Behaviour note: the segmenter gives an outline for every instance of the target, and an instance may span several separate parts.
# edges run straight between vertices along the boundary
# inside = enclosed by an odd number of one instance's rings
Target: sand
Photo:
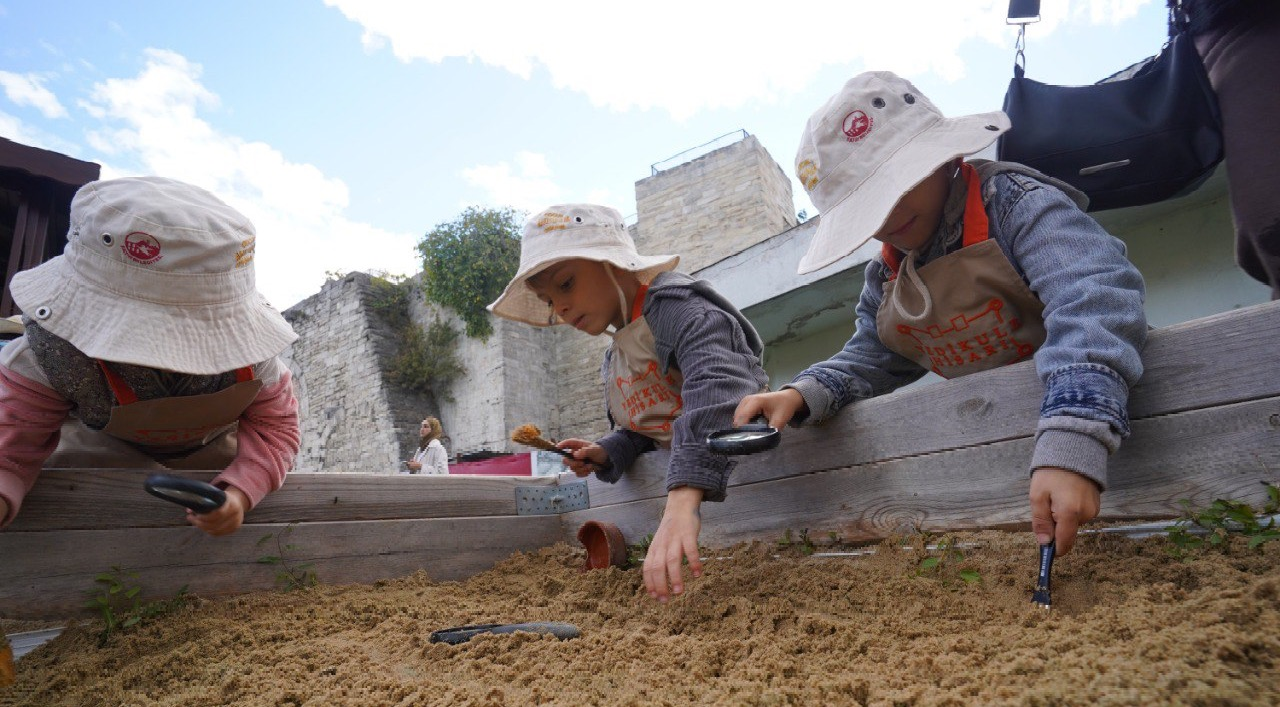
[[[475,705],[683,705],[687,704],[808,705],[1276,705],[1280,700],[1280,542],[1249,551],[1239,540],[1226,552],[1208,550],[1183,563],[1167,556],[1163,537],[1135,541],[1116,536],[1090,536],[1055,564],[1052,612],[1030,604],[1037,552],[1029,534],[994,532],[955,534],[965,556],[921,577],[916,570],[929,551],[885,545],[873,556],[825,558],[804,555],[799,547],[761,542],[710,552],[705,575],[669,606],[657,605],[644,594],[639,569],[581,571],[583,552],[565,545],[516,556],[465,582],[434,582],[424,573],[372,585],[332,586],[192,601],[187,608],[98,643],[95,626],[72,627],[18,662],[18,685],[0,692],[1,705]],[[582,637],[564,641],[528,634],[481,636],[457,647],[427,642],[432,631],[466,623],[561,621],[578,625]],[[959,572],[978,571],[980,581],[964,582]]]

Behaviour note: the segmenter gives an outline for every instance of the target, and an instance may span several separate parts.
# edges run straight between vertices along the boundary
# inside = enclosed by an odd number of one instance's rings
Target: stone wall
[[[376,348],[381,337],[371,330],[364,300],[369,284],[369,276],[356,272],[341,279],[326,282],[321,291],[283,313],[300,337],[283,355],[291,370],[300,407],[302,445],[294,469],[300,471],[393,473],[402,458],[396,427],[390,410]]]
[[[645,254],[673,253],[681,255],[680,270],[691,273],[797,225],[790,180],[753,135],[742,140],[637,182],[636,191],[638,221],[633,235],[641,252]]]
[[[463,334],[458,339],[458,354],[466,367],[466,373],[450,387],[449,393],[453,400],[440,400],[441,416],[451,456],[482,451],[530,451],[510,441],[510,431],[522,424],[536,424],[547,434],[555,414],[555,386],[549,374],[555,349],[553,332],[493,317],[494,333],[486,340],[473,339]],[[461,332],[464,328],[460,318],[442,306],[418,302],[414,309],[414,319],[424,326],[434,317],[448,318]]]

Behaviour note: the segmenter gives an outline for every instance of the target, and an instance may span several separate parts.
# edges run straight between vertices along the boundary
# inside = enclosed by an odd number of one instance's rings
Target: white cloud
[[[488,197],[483,202],[508,206],[534,213],[562,199],[563,189],[551,179],[551,170],[544,155],[530,152],[518,152],[514,159],[514,165],[505,161],[490,165],[479,165],[464,169],[462,174],[466,182],[485,191]]]
[[[914,76],[930,71],[949,81],[963,78],[966,68],[958,53],[961,44],[976,39],[1007,45],[1012,31],[1005,26],[1006,0],[898,0],[894,2],[793,3],[689,2],[685,0],[649,0],[639,12],[634,5],[607,2],[521,3],[485,0],[462,3],[423,3],[416,0],[324,0],[363,27],[365,48],[374,52],[386,44],[399,59],[438,62],[454,56],[474,60],[529,78],[537,68],[545,69],[556,87],[584,93],[596,104],[617,110],[661,108],[679,120],[705,109],[738,107],[750,101],[774,101],[804,87],[824,66],[858,64]],[[1047,34],[1065,18],[1096,23],[1118,21],[1154,0],[1045,0],[1039,32]]]
[[[80,151],[77,146],[36,127],[32,127],[13,115],[0,111],[0,136],[21,144],[70,155],[74,155]]]
[[[346,185],[309,164],[293,163],[272,146],[220,132],[200,116],[201,110],[215,108],[219,99],[200,83],[201,67],[174,52],[148,49],[145,68],[135,78],[107,80],[96,85],[82,107],[104,124],[88,136],[92,145],[114,158],[112,164],[104,164],[103,178],[140,174],[157,174],[204,186],[252,219],[259,235],[256,264],[258,287],[276,307],[285,308],[318,291],[327,271],[379,270],[395,273],[413,273],[418,267],[412,234],[392,233],[345,217],[349,197]]]
[[[19,106],[28,106],[36,108],[46,117],[52,119],[67,117],[68,113],[52,92],[43,85],[46,77],[36,74],[21,74],[0,70],[0,84],[9,100]]]

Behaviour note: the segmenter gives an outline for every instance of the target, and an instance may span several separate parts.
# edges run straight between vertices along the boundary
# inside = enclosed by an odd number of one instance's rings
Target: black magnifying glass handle
[[[210,512],[219,508],[225,503],[226,495],[223,490],[202,481],[164,474],[152,474],[145,480],[144,487],[147,492],[157,497],[183,506],[198,514]]]

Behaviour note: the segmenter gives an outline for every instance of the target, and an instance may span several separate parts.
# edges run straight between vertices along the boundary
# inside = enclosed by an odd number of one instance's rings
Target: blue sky
[[[555,202],[592,201],[634,213],[634,183],[650,174],[650,165],[739,128],[755,134],[788,174],[804,121],[849,77],[866,69],[886,69],[908,77],[949,116],[998,109],[1010,75],[1016,30],[1004,24],[1007,0],[920,0],[768,3],[688,2],[436,2],[407,0],[220,0],[216,2],[0,0],[0,136],[102,164],[104,177],[157,173],[205,186],[252,218],[258,230],[258,287],[281,310],[318,291],[329,271],[370,270],[409,274],[420,268],[413,246],[423,234],[471,205],[510,206],[532,212]],[[1028,27],[1028,76],[1051,83],[1090,83],[1157,51],[1165,35],[1163,0],[1043,0],[1041,22]],[[797,185],[796,209],[813,210]]]

